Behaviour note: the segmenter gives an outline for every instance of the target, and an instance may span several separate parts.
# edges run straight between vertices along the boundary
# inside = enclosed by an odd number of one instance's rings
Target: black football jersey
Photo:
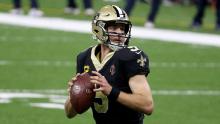
[[[117,51],[110,53],[104,58],[101,63],[96,56],[97,52],[100,51],[100,45],[96,46],[92,47],[81,53],[77,57],[77,73],[89,72],[93,71],[97,71],[102,74],[106,78],[110,85],[122,91],[127,93],[131,93],[128,82],[130,77],[139,74],[147,76],[150,71],[149,68],[149,62],[148,58],[145,53],[137,48],[138,47],[133,46],[126,48],[121,49]],[[112,101],[107,98],[102,92],[96,92],[96,96],[93,103],[92,108],[94,118],[97,124],[122,124],[120,123],[129,124],[139,124],[143,123],[144,114],[133,110],[123,105],[116,101]]]

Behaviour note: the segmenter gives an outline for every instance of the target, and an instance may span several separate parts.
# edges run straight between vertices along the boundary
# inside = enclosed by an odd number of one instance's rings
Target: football
[[[71,87],[70,93],[71,101],[70,101],[74,108],[76,112],[80,114],[88,110],[92,103],[95,96],[95,92],[92,90],[94,89],[94,85],[91,83],[90,82],[90,75],[87,73],[82,73],[84,74],[80,74],[76,79],[77,80],[73,80],[73,85]]]

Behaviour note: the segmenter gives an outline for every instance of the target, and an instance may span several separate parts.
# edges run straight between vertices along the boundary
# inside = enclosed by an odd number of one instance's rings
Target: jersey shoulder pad
[[[130,46],[132,47],[125,48],[118,51],[118,58],[123,69],[126,73],[127,77],[131,77],[137,74],[143,74],[147,76],[150,71],[149,66],[149,60],[147,55],[142,51],[135,46]]]
[[[77,69],[76,67],[77,71],[76,69],[77,73],[82,73],[84,71],[84,67],[83,69],[86,60],[90,54],[91,53],[91,49],[93,48],[89,48],[85,50],[77,55],[77,59],[76,63],[77,67],[76,65]]]
[[[118,51],[118,55],[120,59],[120,60],[125,61],[129,61],[135,59],[139,59],[140,57],[141,56],[146,57],[145,53],[137,47],[135,46],[129,46],[129,47],[122,49]]]
[[[81,52],[77,55],[77,60],[80,61],[84,60],[88,55],[90,52],[92,48],[92,47],[89,48]]]

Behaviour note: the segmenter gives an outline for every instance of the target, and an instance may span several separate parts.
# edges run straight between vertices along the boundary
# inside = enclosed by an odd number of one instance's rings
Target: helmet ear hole
[[[105,29],[101,28],[100,26],[92,25],[92,27],[93,31],[92,29],[93,32],[100,41],[105,41],[109,38],[108,37],[105,32],[106,32]]]

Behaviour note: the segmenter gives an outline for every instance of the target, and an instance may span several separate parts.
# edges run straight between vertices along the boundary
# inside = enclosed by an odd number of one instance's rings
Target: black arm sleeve
[[[76,70],[77,68],[76,73],[82,73],[83,71],[83,64],[84,66],[83,62],[83,58],[79,55],[77,57]]]

